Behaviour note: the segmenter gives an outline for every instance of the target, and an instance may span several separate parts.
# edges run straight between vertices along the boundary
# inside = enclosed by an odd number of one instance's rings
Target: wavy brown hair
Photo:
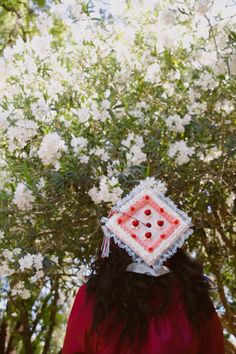
[[[171,304],[173,292],[173,288],[177,282],[181,285],[183,300],[185,304],[189,320],[195,330],[199,329],[202,320],[207,320],[210,314],[214,311],[214,307],[209,295],[210,285],[208,279],[204,276],[202,264],[195,259],[186,254],[181,248],[168,260],[167,265],[173,271],[164,275],[157,277],[141,274],[126,271],[126,268],[132,261],[131,257],[122,249],[111,242],[111,250],[108,258],[101,258],[100,250],[97,258],[92,265],[92,272],[87,281],[87,291],[94,294],[96,299],[94,311],[93,323],[91,331],[96,330],[99,334],[99,324],[108,317],[112,310],[116,310],[115,323],[111,323],[113,327],[123,322],[123,328],[121,334],[122,338],[129,338],[132,343],[136,334],[140,332],[139,338],[145,338],[149,318],[154,314],[161,314],[166,311]],[[159,300],[153,309],[150,305],[151,301],[147,301],[147,299],[154,299],[158,296]]]

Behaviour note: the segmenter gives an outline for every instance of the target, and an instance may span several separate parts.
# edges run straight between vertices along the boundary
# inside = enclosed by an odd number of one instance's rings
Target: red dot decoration
[[[151,232],[146,232],[145,235],[146,238],[151,238],[152,234]]]
[[[130,209],[131,211],[135,211],[135,207],[133,206],[131,206]]]
[[[148,250],[149,252],[153,252],[153,247],[149,247]]]
[[[175,224],[179,224],[179,220],[176,219],[174,222]]]
[[[118,224],[121,224],[122,220],[123,219],[118,218],[120,219],[117,220]]]
[[[161,234],[160,237],[161,239],[165,239],[166,238],[166,234]]]
[[[151,223],[146,223],[146,226],[150,228],[152,226]]]
[[[151,214],[151,210],[149,209],[147,209],[143,212],[147,215],[150,215]]]
[[[164,222],[163,220],[158,220],[157,222],[158,226],[163,226]]]
[[[160,212],[162,212],[163,214],[164,210],[163,208],[162,208],[160,208]]]
[[[132,223],[132,225],[136,227],[137,226],[139,225],[139,221],[137,220],[133,220]]]
[[[147,195],[146,194],[144,198],[146,199],[144,200],[149,200],[151,198]]]
[[[131,234],[131,237],[135,239],[136,239],[137,235],[136,237],[136,234]]]

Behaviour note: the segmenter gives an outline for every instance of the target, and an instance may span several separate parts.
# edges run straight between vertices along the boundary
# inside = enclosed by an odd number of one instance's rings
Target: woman
[[[106,258],[99,258],[94,262],[93,271],[86,284],[82,285],[77,294],[74,303],[69,319],[62,354],[93,354],[97,353],[108,354],[219,354],[225,353],[222,329],[220,322],[208,293],[209,283],[203,274],[201,265],[180,249],[165,263],[172,272],[156,277],[148,275],[125,271],[132,260],[125,251],[112,243],[110,256]]]
[[[208,279],[204,276],[201,264],[186,254],[180,247],[190,234],[191,218],[185,213],[177,208],[170,199],[165,197],[161,192],[162,184],[150,179],[141,183],[113,208],[108,217],[103,220],[104,239],[102,248],[92,266],[92,272],[87,281],[78,291],[69,318],[63,347],[62,354],[225,354],[222,328],[209,294],[210,287]]]

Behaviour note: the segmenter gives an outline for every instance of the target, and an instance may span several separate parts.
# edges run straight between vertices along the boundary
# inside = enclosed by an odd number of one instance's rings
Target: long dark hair
[[[210,284],[203,273],[203,268],[202,264],[188,255],[181,248],[168,260],[167,265],[173,271],[164,275],[157,277],[125,271],[127,266],[132,262],[131,257],[122,249],[117,246],[112,242],[109,257],[105,258],[100,258],[100,250],[97,258],[92,265],[92,272],[88,278],[87,283],[87,292],[95,294],[96,299],[94,311],[93,325],[91,331],[96,330],[99,334],[99,324],[108,317],[112,310],[116,311],[115,321],[112,325],[112,328],[122,322],[123,328],[121,335],[132,343],[136,334],[140,332],[139,339],[144,338],[150,316],[154,314],[161,314],[166,311],[171,304],[174,284],[179,283],[183,295],[183,299],[190,322],[196,332],[199,328],[202,320],[206,320],[213,311],[214,307],[209,295]],[[154,309],[146,299],[154,299],[158,297],[159,300]]]

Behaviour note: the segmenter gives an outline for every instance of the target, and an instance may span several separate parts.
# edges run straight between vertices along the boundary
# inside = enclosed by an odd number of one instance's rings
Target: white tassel
[[[105,225],[101,226],[104,233],[103,241],[101,249],[102,251],[101,256],[102,258],[107,257],[109,257],[110,247],[110,240],[111,236],[109,232],[105,226],[103,226]]]

